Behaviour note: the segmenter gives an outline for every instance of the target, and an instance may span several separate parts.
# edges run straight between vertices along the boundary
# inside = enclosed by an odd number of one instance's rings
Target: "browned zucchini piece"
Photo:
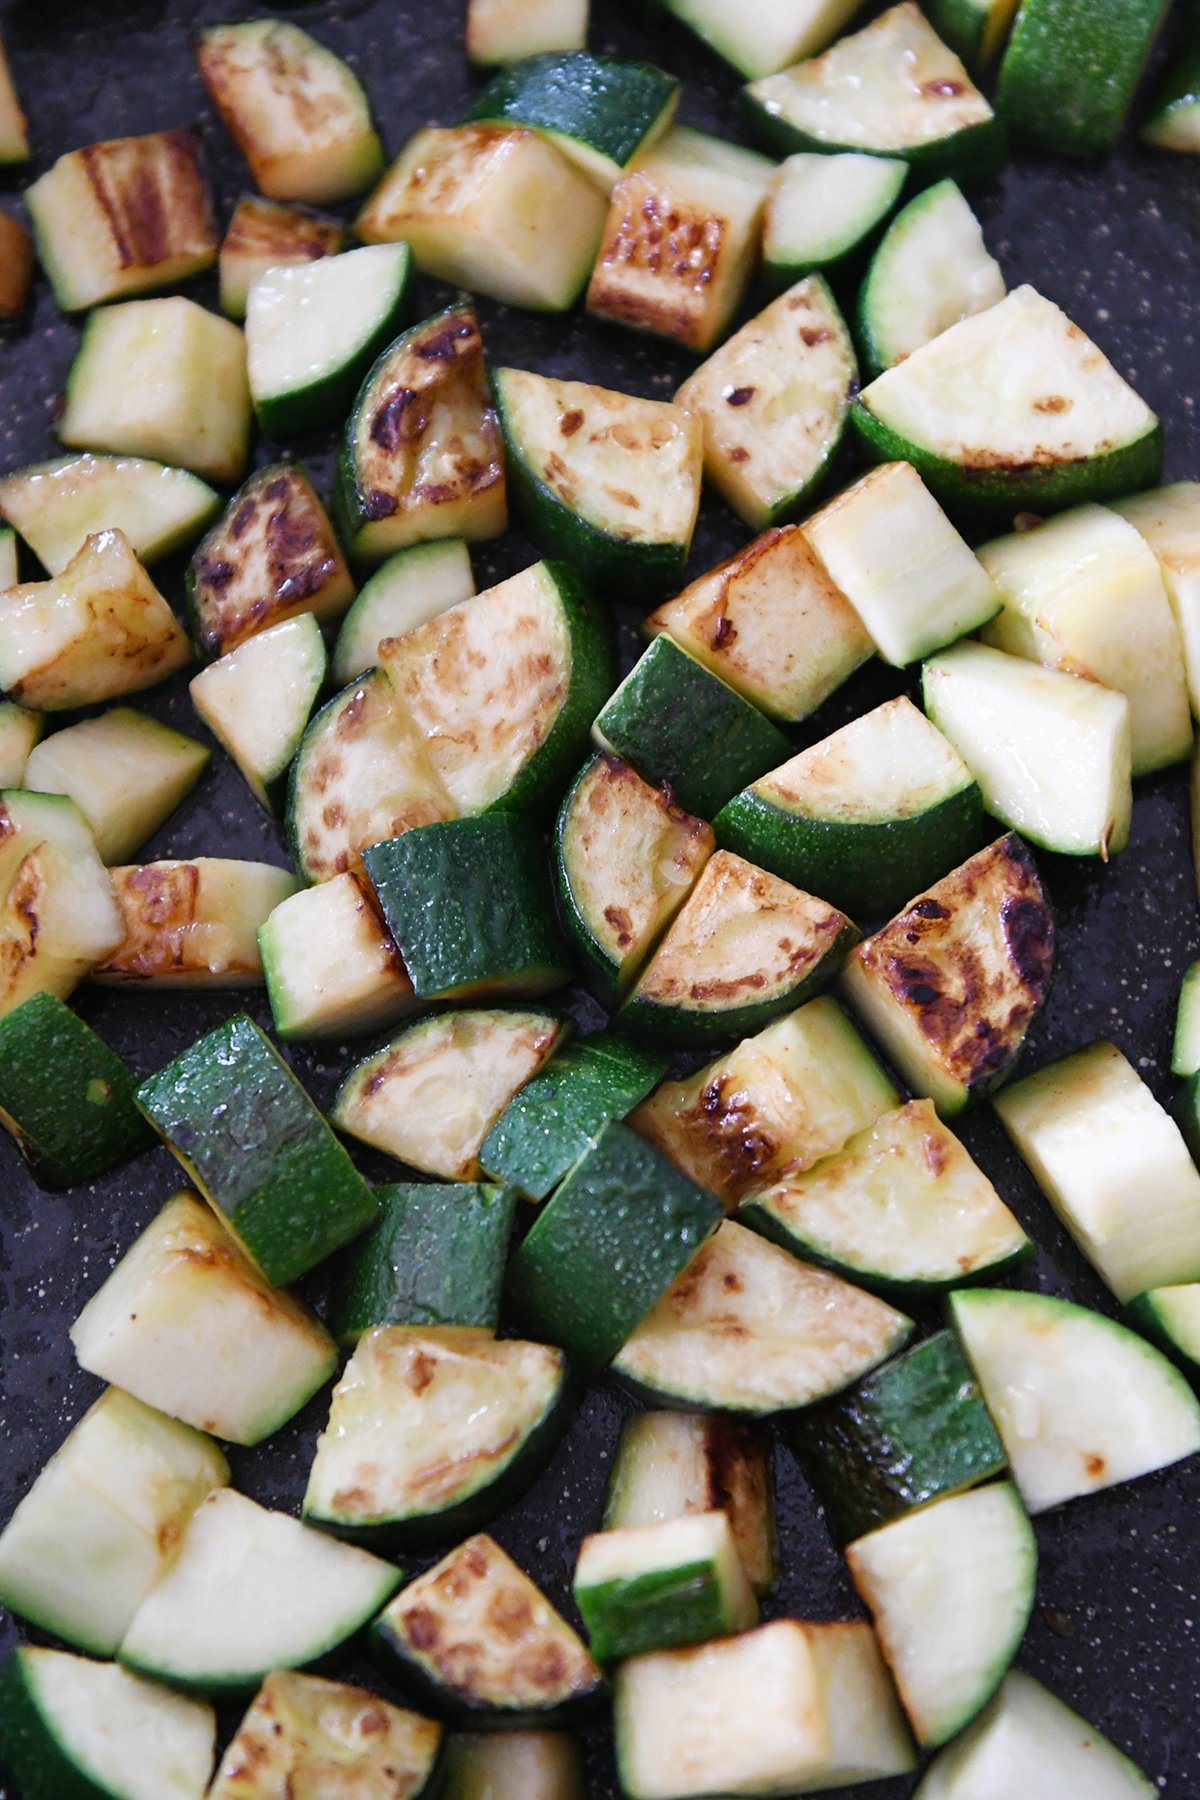
[[[302,264],[340,252],[346,232],[338,221],[306,209],[255,196],[242,196],[237,202],[219,250],[221,310],[230,318],[240,321],[245,317],[247,295],[255,279],[269,268]]]
[[[24,311],[32,281],[34,264],[32,239],[26,227],[10,214],[0,211],[0,323],[11,323],[20,318]]]
[[[272,910],[295,891],[296,881],[289,871],[262,863],[203,857],[188,861],[176,860],[115,868],[109,871],[126,927],[123,941],[93,973],[97,981],[157,987],[197,986],[224,987],[261,983],[264,977],[255,935]]]

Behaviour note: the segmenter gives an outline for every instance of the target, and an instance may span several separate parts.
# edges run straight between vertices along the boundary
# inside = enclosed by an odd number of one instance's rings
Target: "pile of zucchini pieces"
[[[1034,1515],[1200,1450],[1200,1406],[1172,1360],[1200,1357],[1200,973],[1181,995],[1176,1119],[1104,1041],[1005,1085],[1052,978],[1055,927],[1029,846],[1106,861],[1128,840],[1134,778],[1187,758],[1200,694],[1200,483],[1159,488],[1163,431],[1149,407],[1054,303],[1005,281],[960,187],[997,171],[1006,138],[1086,154],[1112,146],[1165,7],[1160,0],[902,0],[853,32],[853,0],[665,1],[744,76],[746,126],[770,157],[673,123],[679,83],[657,68],[588,54],[582,0],[469,0],[468,53],[498,68],[459,125],[419,130],[389,170],[358,78],[294,23],[215,25],[196,44],[203,81],[255,176],[220,245],[196,137],[182,129],[93,144],[62,157],[27,190],[38,258],[64,311],[87,314],[57,431],[68,455],[0,479],[0,1116],[44,1187],[76,1187],[165,1142],[188,1177],[97,1288],[70,1330],[79,1366],[108,1383],[0,1532],[0,1599],[70,1651],[24,1645],[0,1677],[0,1746],[24,1800],[247,1800],[285,1794],[409,1800],[578,1800],[583,1760],[565,1727],[613,1705],[619,1778],[629,1800],[800,1794],[908,1772],[931,1750],[921,1800],[1128,1800],[1158,1792],[1127,1758],[1012,1663],[1034,1601]],[[601,1528],[580,1545],[573,1584],[586,1642],[485,1530],[554,1453],[586,1383],[611,1367],[649,1405],[623,1427]],[[470,298],[412,324],[415,271],[512,305],[593,315],[668,338],[703,358],[669,403],[487,362]],[[164,990],[263,984],[281,1041],[373,1039],[323,1116],[261,1027],[239,1012],[142,1082],[66,1002],[81,979]],[[203,774],[210,749],[123,702],[191,664],[194,710],[286,833],[295,871],[225,858],[131,861]],[[995,1111],[1071,1235],[1143,1333],[1073,1303],[994,1284],[1035,1247],[946,1121],[996,1088]],[[871,1619],[757,1623],[776,1565],[765,1419],[778,1416]],[[297,1520],[236,1493],[219,1443],[260,1444],[338,1374]],[[921,683],[806,748],[794,731],[873,655]],[[341,431],[333,516],[294,460],[246,473],[254,424],[271,441]],[[684,586],[704,481],[757,537]],[[547,559],[478,594],[468,551],[513,517]],[[365,1630],[372,1657],[420,1712],[308,1670]],[[1144,127],[1160,147],[1199,147],[1189,58]],[[20,317],[34,261],[30,234],[0,212],[0,316]],[[609,600],[646,607],[647,648],[621,679]],[[611,1018],[586,1037],[543,1000],[578,978]],[[27,154],[23,120],[0,52],[0,162]],[[341,1140],[369,1145],[424,1178],[370,1187]],[[186,630],[147,568],[189,550]],[[157,292],[219,263],[221,313]],[[214,1701],[252,1701],[213,1779]],[[870,467],[820,506],[848,429]],[[320,1266],[324,1317],[289,1289]],[[349,250],[336,207],[368,191]],[[389,1558],[450,1549],[413,1580]],[[905,1308],[944,1306],[944,1328],[921,1332]],[[995,110],[971,79],[1000,57]]]

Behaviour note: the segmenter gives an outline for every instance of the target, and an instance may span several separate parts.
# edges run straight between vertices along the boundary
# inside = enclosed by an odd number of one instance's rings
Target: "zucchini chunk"
[[[476,1534],[401,1591],[376,1620],[371,1630],[371,1646],[386,1672],[456,1720],[475,1725],[512,1727],[566,1723],[594,1712],[604,1696],[603,1676],[576,1634],[525,1573],[486,1534]]]
[[[583,1538],[575,1570],[573,1594],[586,1628],[592,1653],[603,1663],[650,1651],[703,1642],[755,1626],[758,1615],[757,1602],[739,1557],[728,1514],[719,1510],[635,1527],[610,1528]]]
[[[525,1011],[457,1010],[422,1019],[351,1070],[339,1090],[330,1115],[337,1128],[426,1173],[453,1181],[472,1181],[482,1176],[478,1155],[486,1135],[519,1088],[538,1072],[563,1037],[564,1023],[550,1014]]]
[[[1127,1301],[1149,1288],[1200,1280],[1200,1177],[1178,1125],[1160,1105],[1126,1057],[1112,1044],[1102,1041],[1042,1067],[997,1097],[994,1105],[1001,1122],[1068,1231],[1118,1299]]]
[[[681,1168],[732,1207],[743,1197],[842,1148],[850,1138],[899,1102],[895,1087],[834,1000],[823,996],[798,1009],[686,1079],[664,1083],[631,1117],[631,1123]]]
[[[466,47],[469,60],[476,65],[506,64],[546,52],[582,50],[585,46],[588,20],[588,0],[467,0]],[[544,1800],[540,1793],[529,1800]]]
[[[960,56],[973,74],[980,75],[996,61],[1008,36],[1020,0],[926,0],[926,9],[931,23],[944,42]]]
[[[983,807],[979,786],[952,745],[903,694],[851,722],[766,775],[732,799],[718,814],[713,826],[721,844],[796,884],[828,898],[852,914],[875,916],[897,906],[930,879],[973,851],[983,834]]]
[[[475,1329],[397,1324],[370,1327],[362,1334],[333,1393],[328,1423],[317,1443],[303,1503],[303,1516],[311,1523],[359,1541],[417,1546],[446,1541],[489,1521],[527,1488],[556,1445],[570,1413],[564,1354],[544,1345],[508,1339],[499,1342]]]
[[[795,516],[825,475],[840,443],[858,374],[851,339],[828,286],[820,276],[810,276],[789,289],[719,347],[681,386],[674,399],[701,422],[705,476],[742,520],[757,532]]]
[[[1173,1074],[1187,1078],[1200,1071],[1200,962],[1194,962],[1186,970],[1180,986],[1172,1051],[1171,1068]]]
[[[154,1135],[134,1104],[135,1077],[122,1059],[54,994],[40,991],[0,1018],[0,1122],[12,1135],[40,1187],[69,1188],[110,1171],[154,1144]]]
[[[587,307],[592,314],[679,342],[697,353],[707,353],[724,333],[740,305],[757,261],[765,192],[774,167],[765,157],[686,127],[674,127],[619,180],[612,190],[605,228],[588,288]]]
[[[1132,739],[1129,703],[1125,696],[1091,681],[966,641],[930,660],[922,670],[922,690],[928,715],[959,752],[979,784],[988,812],[1035,844],[1060,853],[1098,856],[1104,860],[1126,848],[1132,815]]]
[[[1087,1308],[1042,1294],[965,1288],[950,1297],[950,1313],[1007,1452],[1013,1476],[1030,1513],[1038,1514],[1073,1498],[1131,1480],[1193,1454],[1200,1446],[1200,1407],[1186,1380],[1163,1355],[1132,1331]]]
[[[29,756],[40,739],[44,726],[44,716],[10,701],[0,701],[0,790],[21,787]]]
[[[562,985],[570,977],[566,946],[559,931],[539,827],[519,814],[495,813],[422,826],[366,848],[361,857],[386,923],[404,961],[416,995],[427,1000],[537,996]]]
[[[1126,695],[1130,704],[1133,774],[1137,777],[1187,757],[1193,736],[1180,632],[1167,595],[1158,559],[1135,527],[1107,508],[1087,505],[1021,534],[1016,532],[984,546],[979,556],[1004,598],[1003,611],[983,630],[983,640],[994,648],[1092,680]]]
[[[653,787],[618,757],[605,753],[592,757],[578,775],[560,809],[553,839],[559,911],[589,987],[608,1006],[631,985],[653,946],[685,900],[713,848],[713,831],[704,821],[684,811],[666,790]]]
[[[372,1193],[286,1063],[253,1021],[242,1013],[198,1040],[138,1089],[138,1103],[239,1244],[273,1287],[290,1283],[365,1229],[379,1214]]]
[[[242,152],[262,193],[275,200],[328,204],[350,199],[368,187],[383,167],[383,152],[361,84],[344,61],[298,26],[278,19],[212,26],[200,34],[196,48],[200,72],[222,120]]]
[[[691,544],[700,498],[702,448],[699,424],[677,405],[630,396],[583,382],[556,380],[516,368],[497,369],[493,385],[506,456],[513,514],[543,551],[574,563],[586,579],[631,598],[666,587],[682,573]]]
[[[913,1321],[884,1302],[822,1270],[807,1265],[735,1222],[726,1219],[629,1337],[612,1364],[615,1371],[640,1395],[659,1402],[761,1416],[805,1406],[848,1385],[901,1348],[913,1331]]]
[[[808,1169],[790,1171],[742,1201],[737,1218],[801,1257],[829,1267],[874,1291],[902,1301],[928,1298],[945,1289],[999,1274],[1034,1252],[1034,1246],[992,1184],[959,1141],[938,1118],[931,1101],[922,1098],[886,1112]]]
[[[118,863],[140,848],[186,797],[210,761],[210,752],[199,742],[132,708],[119,707],[59,731],[34,746],[26,763],[23,785],[38,792],[64,794],[74,801],[90,827],[101,860],[107,865]]]
[[[1020,839],[1012,834],[985,848],[942,879],[851,952],[840,977],[844,994],[872,1031],[911,1090],[932,1099],[944,1118],[1005,1080],[1017,1058],[1028,1030],[1045,1001],[1053,965],[1055,938],[1053,919],[1033,861]]]
[[[26,311],[34,275],[34,249],[32,237],[25,225],[6,211],[0,214],[0,327],[18,322]]]
[[[1182,644],[1186,677],[1193,714],[1200,713],[1200,482],[1182,482],[1113,502],[1111,508],[1134,526],[1158,558],[1161,573],[1174,613]],[[0,510],[3,510],[3,486],[0,482]]]
[[[1132,1323],[1176,1360],[1185,1359],[1193,1363],[1200,1363],[1200,1283],[1193,1282],[1154,1288],[1128,1302],[1128,1315]]]
[[[142,1232],[80,1312],[69,1333],[80,1366],[170,1416],[233,1443],[254,1444],[280,1429],[333,1374],[337,1363],[336,1345],[310,1310],[289,1293],[271,1288],[225,1231],[210,1208],[187,1192],[175,1195]],[[237,1362],[221,1354],[223,1347],[238,1345]]]
[[[1134,94],[1168,10],[1167,0],[1128,0],[1093,11],[1087,0],[1022,0],[1000,68],[996,91],[996,107],[1016,142],[1080,157],[1102,156],[1113,148],[1132,103]]]
[[[412,253],[405,244],[387,244],[367,247],[297,265],[269,268],[256,280],[248,296],[245,327],[250,390],[258,423],[267,436],[284,440],[342,422],[367,371],[395,337],[408,314],[413,272]]]
[[[1000,1481],[968,1492],[943,1496],[851,1543],[845,1552],[856,1587],[872,1614],[881,1647],[917,1740],[925,1748],[942,1744],[969,1722],[1000,1685],[1023,1636],[1032,1610],[1037,1563],[1037,1543],[1015,1487]]]
[[[1142,141],[1158,149],[1194,154],[1200,146],[1200,111],[1196,105],[1200,94],[1200,47],[1197,43],[1194,23],[1186,20],[1176,38],[1174,52],[1139,130]]]
[[[423,1800],[435,1786],[444,1733],[441,1724],[389,1703],[366,1689],[279,1669],[268,1675],[225,1752],[206,1800],[266,1800],[270,1795],[337,1794],[344,1800]]]
[[[170,1800],[204,1800],[214,1758],[216,1723],[212,1707],[126,1672],[115,1664],[97,1663],[59,1651],[25,1645],[18,1648],[0,1677],[0,1754],[26,1800]]]
[[[606,193],[635,158],[641,162],[667,129],[675,113],[681,90],[679,81],[650,64],[625,61],[580,50],[572,53],[550,53],[526,58],[497,72],[470,105],[464,121],[531,128],[545,136]]]
[[[596,1374],[612,1358],[713,1233],[721,1216],[719,1201],[670,1164],[655,1148],[618,1122],[603,1131],[540,1212],[509,1264],[506,1294],[514,1314],[540,1334],[563,1345],[576,1368]]]
[[[188,685],[194,709],[235,763],[260,805],[278,815],[285,801],[289,769],[296,756],[326,674],[326,654],[319,624],[312,613],[300,613],[249,637],[202,669]]]
[[[7,588],[17,585],[19,577],[18,552],[16,534],[11,528],[0,528],[0,592]],[[0,499],[3,498],[4,483],[0,482]]]
[[[276,1033],[284,1041],[358,1036],[391,1027],[417,1006],[412,984],[394,942],[381,917],[371,887],[357,874],[349,871],[282,899],[258,929],[258,948]]]
[[[1013,1668],[987,1706],[958,1741],[941,1752],[929,1768],[918,1790],[919,1800],[1001,1800],[1018,1792],[1027,1800],[1053,1800],[1070,1793],[1087,1794],[1089,1800],[1153,1800],[1159,1789],[1122,1752],[1029,1675]]]
[[[237,481],[247,461],[252,417],[244,335],[236,325],[179,296],[105,306],[90,315],[67,379],[65,408],[56,429],[61,442],[68,447],[155,459],[222,484]]]
[[[356,223],[357,234],[369,243],[407,241],[424,273],[511,305],[552,313],[570,308],[586,285],[605,222],[606,195],[552,143],[533,130],[488,124],[466,124],[451,128],[428,128],[417,132],[375,190]]]
[[[767,188],[763,234],[763,279],[772,297],[808,275],[820,272],[835,280],[854,271],[866,247],[894,206],[909,174],[905,160],[852,152],[833,155],[798,151],[777,168]]]
[[[302,208],[246,194],[238,199],[219,250],[220,307],[223,314],[238,323],[245,317],[249,292],[257,279],[269,269],[307,264],[342,251],[346,231],[338,220]]]
[[[977,219],[956,184],[948,178],[921,192],[898,213],[876,250],[860,293],[857,324],[865,366],[873,376],[900,362],[954,324],[994,306],[1004,298],[1007,287],[999,265],[988,251]]]
[[[615,1455],[604,1517],[604,1530],[636,1527],[721,1509],[729,1516],[737,1551],[752,1587],[760,1595],[773,1584],[776,1558],[769,1445],[761,1431],[748,1421],[692,1412],[653,1411],[635,1414],[625,1421]]]
[[[119,1660],[133,1670],[167,1680],[175,1687],[233,1698],[254,1691],[269,1672],[302,1666],[330,1653],[361,1627],[394,1592],[401,1578],[399,1569],[359,1549],[336,1541],[283,1513],[267,1509],[229,1488],[219,1488],[206,1497],[188,1522],[173,1561],[137,1611],[118,1651]]]
[[[642,624],[650,636],[666,632],[680,647],[770,717],[793,723],[813,712],[871,654],[872,644],[855,610],[828,575],[801,528],[793,525],[769,530],[657,608]]]
[[[342,1344],[353,1346],[364,1331],[376,1326],[456,1327],[461,1338],[470,1330],[493,1336],[499,1323],[500,1294],[516,1202],[514,1189],[490,1183],[410,1183],[375,1189],[381,1211],[378,1223],[339,1257],[334,1273],[329,1311],[331,1327]]]
[[[477,593],[467,545],[456,538],[415,545],[388,558],[366,581],[341,623],[332,659],[332,679],[340,687],[354,681],[379,663],[379,647],[386,638],[400,637]],[[3,503],[3,489],[0,483],[0,507]]]
[[[261,984],[263,975],[256,933],[277,905],[296,891],[292,872],[269,864],[217,858],[199,858],[115,867],[109,871],[124,921],[124,940],[93,970],[93,979],[105,983],[136,983],[147,988],[222,988]]]
[[[139,1606],[167,1568],[192,1513],[208,1493],[229,1481],[229,1467],[217,1446],[199,1432],[167,1418],[113,1387],[94,1403],[45,1466],[0,1535],[0,1600],[19,1616],[71,1644],[100,1656],[114,1653]]]
[[[805,150],[825,152],[856,151],[907,160],[924,181],[946,175],[982,181],[993,177],[1004,163],[1004,129],[957,56],[937,36],[913,0],[902,0],[855,34],[840,39],[823,54],[757,80],[742,91],[748,128],[771,150],[784,154]]]
[[[7,61],[2,40],[0,40],[0,168],[27,160],[29,154],[26,119],[18,100]]]
[[[821,1504],[833,1539],[840,1547],[944,1495],[961,1492],[1004,1472],[1006,1454],[953,1331],[942,1330],[871,1374],[845,1394],[799,1415],[790,1427],[790,1441]]]
[[[28,467],[0,478],[0,514],[11,522],[51,576],[62,573],[92,534],[108,529],[121,529],[139,561],[146,565],[190,545],[220,509],[221,499],[213,489],[190,472],[138,457],[116,457],[83,453]],[[10,581],[0,581],[0,588],[16,583],[15,567]]]
[[[849,919],[834,907],[722,849],[709,859],[691,893],[622,1006],[618,1021],[635,1035],[672,1045],[704,1046],[750,1034],[784,1012],[790,1012],[833,980],[858,932]]]
[[[953,517],[1007,523],[1021,509],[1043,514],[1089,500],[1099,501],[1156,483],[1162,465],[1162,428],[1159,420],[1083,332],[1056,306],[1028,286],[1020,286],[995,305],[952,326],[866,386],[854,401],[850,417],[873,460],[908,460]]]
[[[202,171],[200,143],[191,130],[170,130],[94,143],[63,155],[26,190],[25,199],[35,231],[39,258],[63,312],[81,311],[104,302],[171,286],[214,265],[217,259],[217,240],[210,193]]]
[[[0,687],[15,701],[45,711],[72,710],[144,689],[174,673],[191,659],[187,638],[167,603],[136,558],[123,532],[116,528],[90,535],[62,572],[46,581],[7,588],[0,595]]]
[[[772,73],[824,48],[848,24],[859,8],[860,0],[764,0],[750,13],[735,0],[665,0],[665,7],[738,71],[750,78]]]
[[[578,1741],[564,1732],[507,1730],[503,1733],[454,1733],[448,1742],[446,1764],[446,1800],[588,1800],[582,1749]]]
[[[124,935],[123,917],[111,881],[98,856],[87,823],[69,798],[10,789],[0,792],[0,1018],[33,995],[45,991],[65,1000],[83,977],[119,945]]]
[[[424,540],[455,536],[474,541],[500,535],[507,522],[502,452],[495,414],[488,398],[479,328],[472,308],[460,304],[408,329],[381,355],[363,382],[348,422],[337,471],[336,510],[344,538],[356,560],[376,564],[396,550]]]

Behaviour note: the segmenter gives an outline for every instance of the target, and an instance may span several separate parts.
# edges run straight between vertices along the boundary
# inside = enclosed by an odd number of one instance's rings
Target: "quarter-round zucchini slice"
[[[209,485],[188,471],[143,458],[109,456],[86,452],[18,470],[0,479],[0,512],[16,529],[51,575],[62,573],[91,534],[108,529],[121,529],[143,566],[190,544],[221,508],[221,499]],[[12,583],[0,579],[0,588]]]
[[[835,279],[851,271],[897,200],[909,172],[906,161],[853,151],[834,155],[799,151],[781,164],[768,186],[763,231],[763,276],[772,295],[814,272],[823,272]]]
[[[304,735],[313,708],[326,678],[326,653],[320,627],[313,613],[301,613],[250,637],[202,669],[188,685],[193,706],[237,766],[259,803],[269,812],[279,813],[286,797],[288,773]]]
[[[1129,1318],[1139,1329],[1175,1356],[1200,1365],[1200,1282],[1189,1282],[1154,1288],[1134,1298],[1128,1305]]]
[[[1000,266],[986,249],[979,223],[957,185],[948,178],[921,192],[895,218],[876,250],[860,294],[858,313],[859,340],[867,369],[874,375],[900,362],[954,324],[999,303],[1007,289]]]
[[[362,874],[348,871],[293,894],[277,905],[258,930],[258,946],[276,1033],[282,1040],[353,1037],[389,1028],[417,1007],[413,987],[393,939],[385,926],[369,883]]]
[[[860,0],[761,0],[751,13],[736,0],[664,0],[666,9],[687,26],[718,55],[748,78],[769,74],[823,49],[848,23],[858,9]]]
[[[31,748],[21,783],[31,791],[65,794],[72,798],[86,819],[102,861],[110,867],[131,857],[181,803],[211,760],[205,745],[132,708],[118,707],[55,732]]]
[[[446,539],[418,545],[396,552],[367,579],[342,622],[332,657],[332,677],[337,686],[346,686],[377,665],[379,646],[386,638],[400,637],[453,606],[472,597],[476,591],[468,547],[461,539]]]
[[[263,975],[256,935],[274,908],[296,891],[292,871],[268,863],[201,857],[111,868],[109,873],[124,920],[122,943],[93,970],[93,980],[109,984],[134,983],[146,988],[218,988],[260,985]]]

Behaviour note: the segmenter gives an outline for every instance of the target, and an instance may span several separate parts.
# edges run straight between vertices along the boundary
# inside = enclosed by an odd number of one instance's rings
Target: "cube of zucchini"
[[[248,294],[256,279],[268,269],[307,263],[342,251],[346,230],[337,220],[302,208],[246,194],[237,201],[219,250],[220,303],[223,314],[237,322],[244,319]]]
[[[588,1793],[582,1748],[578,1740],[565,1732],[542,1730],[511,1731],[499,1732],[455,1732],[448,1741],[446,1763],[446,1800],[587,1800]]]
[[[389,1028],[415,1008],[417,999],[400,954],[380,915],[371,887],[358,874],[348,871],[310,888],[303,888],[281,901],[258,928],[258,947],[276,1032],[281,1039],[347,1038]]]
[[[26,119],[19,103],[13,83],[3,45],[0,39],[0,168],[24,161],[29,155]]]
[[[1001,302],[1007,289],[1002,269],[987,248],[979,222],[954,180],[946,179],[921,192],[896,215],[875,252],[860,293],[856,320],[865,366],[873,375],[897,364],[954,325]]]
[[[473,63],[481,65],[508,63],[550,51],[583,50],[586,40],[589,0],[468,0],[466,35],[467,56]],[[540,1794],[530,1800],[542,1800]]]
[[[498,71],[471,104],[466,120],[531,127],[543,135],[607,193],[624,168],[653,147],[669,125],[679,100],[680,82],[655,66],[581,52],[533,56]]]
[[[12,324],[20,320],[26,309],[34,275],[34,249],[32,237],[24,224],[7,212],[0,212],[0,325]]]
[[[317,616],[305,611],[248,637],[199,672],[189,684],[189,694],[197,712],[233,760],[260,804],[270,812],[280,813],[285,798],[289,772],[305,734],[310,715],[325,680],[327,657]]]
[[[256,1800],[256,1796],[318,1793],[335,1779],[348,1797],[375,1793],[390,1800],[421,1800],[431,1792],[439,1768],[444,1729],[439,1723],[392,1704],[365,1689],[309,1675],[277,1669],[268,1675],[227,1748],[205,1800]]]
[[[122,912],[82,814],[68,797],[11,790],[0,791],[0,1018],[34,994],[44,991],[65,999],[83,977],[119,945],[125,932]]]
[[[1200,713],[1200,482],[1184,481],[1112,502],[1112,509],[1134,526],[1156,555],[1180,633],[1192,713]]]
[[[22,784],[39,792],[64,794],[73,799],[90,826],[101,860],[110,866],[124,861],[151,836],[183,800],[209,763],[210,753],[201,743],[132,708],[119,707],[54,733],[32,748]]]
[[[903,160],[852,152],[837,155],[797,152],[778,166],[767,188],[763,233],[763,280],[772,296],[812,273],[823,272],[836,281],[853,276],[879,226],[895,204],[909,172]]]
[[[93,979],[103,983],[135,983],[148,988],[221,988],[259,985],[264,977],[255,934],[276,906],[295,892],[296,882],[290,871],[265,863],[202,857],[190,861],[176,860],[111,868],[110,873],[126,932],[121,943],[93,970]]]
[[[20,469],[0,478],[0,514],[13,523],[50,575],[62,573],[91,533],[117,528],[124,532],[136,557],[147,566],[166,555],[189,546],[220,509],[222,500],[211,487],[187,471],[137,457],[116,457],[83,453]],[[17,583],[15,565],[9,581],[0,580],[0,588]]]
[[[718,1510],[636,1527],[608,1528],[583,1539],[576,1565],[573,1590],[593,1654],[602,1663],[651,1651],[706,1641],[752,1627],[758,1620],[757,1602],[739,1557],[728,1514]]]

